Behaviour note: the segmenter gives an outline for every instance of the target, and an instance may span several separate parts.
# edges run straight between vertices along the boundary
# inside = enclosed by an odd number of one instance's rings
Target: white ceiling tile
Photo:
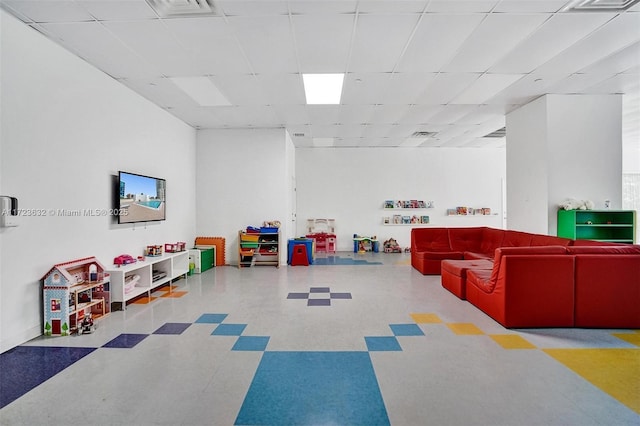
[[[506,12],[517,13],[551,12],[556,12],[563,8],[568,2],[568,0],[501,0],[492,11],[502,13]]]
[[[458,13],[465,12],[472,12],[476,13],[481,12],[490,12],[498,2],[498,0],[432,0],[429,4],[427,10],[429,12],[454,12]]]
[[[283,15],[288,14],[288,5],[286,0],[244,0],[240,1],[236,0],[217,0],[217,4],[222,10],[225,15],[230,16]]]
[[[462,46],[450,63],[445,66],[442,70],[453,72],[484,72],[493,66],[495,62],[503,57],[514,48],[549,17],[544,14],[529,14],[525,15],[507,14],[490,14],[475,30]]]
[[[467,124],[482,125],[491,120],[502,119],[502,125],[504,125],[505,109],[503,105],[479,105],[468,114],[457,120],[457,124]]]
[[[247,74],[251,72],[251,68],[233,32],[233,28],[225,22],[224,18],[216,17],[208,17],[193,19],[168,19],[163,21],[164,25],[171,31],[177,41],[192,58],[202,74],[215,74],[238,73]]]
[[[337,137],[346,138],[356,138],[361,137],[364,126],[360,124],[350,124],[346,125],[342,123],[341,125],[337,125],[333,127],[333,132]]]
[[[440,111],[428,118],[428,123],[433,124],[450,124],[454,123],[459,119],[470,113],[476,107],[473,105],[447,105],[442,107]]]
[[[395,138],[396,137],[409,138],[415,132],[416,127],[415,125],[401,124],[394,124],[389,130],[386,136]]]
[[[453,100],[451,103],[456,104],[481,104],[503,90],[524,76],[520,74],[484,74],[479,78],[473,84]]]
[[[544,74],[536,72],[525,76],[495,96],[485,102],[488,104],[505,106],[512,105],[522,105],[546,93],[549,93],[549,88],[553,86],[563,79],[567,77],[567,74]]]
[[[357,6],[359,2],[358,0],[307,0],[305,1],[289,1],[289,9],[292,14],[312,14],[316,15],[335,14],[349,14],[347,13],[355,14]]]
[[[359,124],[366,123],[370,122],[372,116],[375,108],[373,105],[341,105],[339,108],[339,112],[338,121],[343,124]]]
[[[602,25],[612,18],[612,15],[606,14],[584,13],[580,14],[559,14],[552,17],[507,55],[490,68],[490,72],[501,73],[529,73]]]
[[[406,109],[404,115],[395,119],[394,123],[417,125],[424,125],[430,122],[431,117],[443,111],[445,107],[441,105],[414,105]],[[426,128],[421,128],[420,131],[434,131]]]
[[[83,1],[79,3],[91,16],[98,20],[128,20],[151,19],[157,18],[156,14],[146,1],[116,0],[91,0],[89,1]]]
[[[436,76],[431,84],[421,93],[416,97],[415,104],[434,105],[446,104],[469,87],[482,75],[478,73],[441,73]]]
[[[296,45],[300,66],[300,73],[326,73],[345,72],[347,64],[350,43],[355,19],[353,15],[301,15],[292,17]]]
[[[273,107],[276,114],[279,118],[279,121],[283,122],[288,128],[296,129],[311,122],[305,105],[286,105],[278,104]],[[311,130],[307,129],[307,133]]]
[[[102,23],[105,27],[137,54],[153,65],[161,69],[166,76],[194,76],[200,74],[200,70],[194,61],[194,57],[181,46],[160,20],[145,20],[147,21],[125,22],[110,21]]]
[[[383,95],[380,91],[380,87],[388,87],[388,83],[392,76],[391,73],[350,73],[345,76],[342,97],[342,104],[347,105],[370,105],[382,103],[383,99]]]
[[[627,47],[604,58],[590,66],[583,69],[582,72],[587,73],[610,73],[612,74],[624,72],[637,72],[637,68],[640,67],[640,42],[636,42]]]
[[[580,73],[569,75],[552,85],[546,90],[548,93],[561,94],[566,94],[585,93],[588,87],[591,87],[607,79],[612,77],[613,73]]]
[[[265,17],[229,17],[228,21],[240,42],[242,49],[246,54],[254,73],[273,73],[277,72],[294,73],[299,71],[295,53],[294,43],[291,37],[291,30],[288,16],[269,16]]]
[[[393,71],[408,40],[418,20],[418,14],[409,15],[359,15],[348,68],[349,72],[389,72]]]
[[[619,74],[588,88],[588,93],[606,94],[627,93],[640,91],[640,75],[634,74]]]
[[[640,13],[627,13],[618,16],[599,29],[567,49],[540,67],[537,71],[547,73],[571,73],[578,72],[615,52],[640,40]]]
[[[398,123],[402,118],[408,114],[412,106],[406,105],[390,104],[392,105],[377,105],[374,110],[370,122],[375,123],[391,124]]]
[[[381,98],[383,103],[394,104],[413,104],[420,93],[430,86],[437,74],[431,73],[394,73],[388,81],[386,87],[381,87],[382,94]]]
[[[410,43],[399,62],[397,70],[407,72],[436,72],[441,70],[443,66],[449,62],[462,44],[482,21],[483,15],[478,14],[460,15],[428,14],[423,15]]]
[[[269,99],[264,91],[261,83],[256,76],[249,74],[225,74],[221,75],[209,76],[215,85],[233,105],[254,106],[270,104]]]
[[[360,0],[358,3],[358,11],[361,13],[389,13],[393,14],[416,13],[424,12],[426,6],[429,2],[429,0],[396,0],[392,1],[384,0]]]
[[[391,130],[393,126],[392,124],[373,124],[371,125],[363,126],[362,137],[367,138],[381,138],[386,137]]]
[[[39,24],[47,33],[56,37],[69,48],[108,74],[116,78],[144,79],[158,77],[162,75],[160,68],[151,64],[126,46],[100,23],[96,22],[86,22],[82,23],[63,23]]]
[[[183,91],[177,87],[172,81],[166,78],[155,78],[151,79],[130,79],[118,80],[123,84],[140,94],[147,99],[164,108],[193,108],[198,106],[196,102]]]
[[[78,2],[71,0],[31,0],[27,1],[21,0],[6,0],[2,2],[12,9],[18,12],[34,22],[44,23],[59,22],[81,22],[95,20]]]
[[[273,105],[280,104],[305,105],[305,97],[302,77],[298,74],[257,74],[256,78],[266,97],[268,104]]]
[[[339,114],[340,110],[338,105],[307,105],[307,110],[310,119],[310,123],[316,125],[333,125],[339,123]]]

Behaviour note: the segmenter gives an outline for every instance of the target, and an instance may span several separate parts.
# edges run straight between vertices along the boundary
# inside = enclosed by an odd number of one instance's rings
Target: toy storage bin
[[[192,258],[195,265],[195,269],[194,272],[199,274],[216,266],[215,261],[215,247],[210,248],[197,249],[190,249],[189,252],[190,258]]]

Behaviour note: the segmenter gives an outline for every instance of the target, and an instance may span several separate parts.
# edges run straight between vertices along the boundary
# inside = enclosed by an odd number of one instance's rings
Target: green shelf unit
[[[558,210],[557,236],[573,239],[590,240],[621,243],[635,244],[636,228],[636,211],[632,210]]]

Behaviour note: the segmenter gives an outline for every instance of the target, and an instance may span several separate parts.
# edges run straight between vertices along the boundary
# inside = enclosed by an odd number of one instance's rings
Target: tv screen
[[[127,172],[119,171],[119,191],[118,224],[155,221],[161,221],[166,219],[166,180]]]

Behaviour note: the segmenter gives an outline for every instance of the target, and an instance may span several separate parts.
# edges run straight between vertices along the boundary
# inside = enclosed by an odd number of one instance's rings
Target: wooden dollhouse
[[[48,336],[63,336],[75,333],[85,317],[95,319],[105,315],[109,312],[109,276],[100,262],[94,257],[88,257],[54,265],[45,275],[42,279],[43,283],[44,334]]]

